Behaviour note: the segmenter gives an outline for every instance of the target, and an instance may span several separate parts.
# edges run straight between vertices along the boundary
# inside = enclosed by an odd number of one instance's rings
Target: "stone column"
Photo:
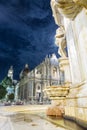
[[[73,86],[74,88],[74,85],[79,83],[80,81],[81,83],[81,78],[80,67],[79,60],[77,52],[78,54],[78,52],[76,48],[75,41],[72,28],[72,22],[68,19],[64,18],[64,22],[66,33],[67,48],[68,52],[69,63],[70,65],[71,79]]]
[[[19,83],[17,83],[15,87],[15,100],[16,102],[19,98],[19,94],[18,96],[19,92]]]
[[[86,81],[87,79],[87,14],[85,9],[83,9],[83,10],[76,18],[72,23],[73,32],[76,46],[78,47],[76,48],[78,53],[79,53],[79,56],[78,56],[80,68],[81,76],[82,81]]]
[[[32,90],[31,94],[32,92],[31,97],[31,101],[33,105],[34,100],[33,99],[33,94],[34,96],[33,92],[34,86],[34,81],[31,81],[32,83],[31,82],[32,86]]]

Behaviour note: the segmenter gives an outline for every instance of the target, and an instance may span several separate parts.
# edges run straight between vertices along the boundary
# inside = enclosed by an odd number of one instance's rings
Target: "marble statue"
[[[63,58],[67,57],[67,54],[65,49],[66,47],[66,39],[64,27],[62,27],[62,26],[58,28],[56,32],[55,40],[55,44],[58,46],[59,46],[58,52],[61,57]]]
[[[73,0],[75,3],[84,7],[87,9],[87,0]]]
[[[77,4],[73,1],[75,0],[53,0],[52,1],[52,4],[53,2],[54,1],[55,1],[54,4],[51,5],[53,6],[56,5],[57,14],[59,12],[60,13],[64,16],[71,19],[72,20],[76,19],[75,18],[78,14],[78,12],[79,14],[82,9],[82,5]],[[53,8],[55,9],[54,6]],[[57,19],[57,18],[56,17],[56,19]]]
[[[60,26],[62,26],[64,21],[63,22],[63,17],[60,13],[58,9],[57,4],[55,1],[56,0],[51,0],[51,7],[53,12],[53,16],[55,20],[55,23]]]

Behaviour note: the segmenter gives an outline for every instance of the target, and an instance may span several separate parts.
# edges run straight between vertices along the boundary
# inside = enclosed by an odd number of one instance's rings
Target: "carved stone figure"
[[[51,6],[53,14],[54,20],[55,18],[55,23],[60,26],[63,26],[63,21],[64,23],[63,18],[63,17],[60,13],[57,6],[57,2],[54,1],[56,0],[51,0]]]
[[[86,8],[87,10],[87,0],[73,0],[75,3],[80,5]]]
[[[56,9],[58,11],[63,15],[68,18],[72,20],[74,20],[74,19],[82,9],[83,8],[82,5],[77,4],[73,1],[75,0],[55,0],[55,2],[53,3],[56,3],[52,5],[52,6],[56,5]],[[51,1],[53,2],[54,0]],[[54,8],[55,10],[55,7],[53,7]]]
[[[55,40],[55,44],[58,46],[59,46],[58,52],[61,57],[63,58],[67,57],[67,54],[65,49],[66,47],[66,40],[64,26],[63,28],[62,26],[58,28],[56,32]]]

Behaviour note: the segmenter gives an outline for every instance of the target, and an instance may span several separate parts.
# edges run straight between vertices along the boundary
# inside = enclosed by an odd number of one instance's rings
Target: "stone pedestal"
[[[64,73],[64,82],[65,86],[70,87],[71,83],[71,77],[70,72],[69,61],[67,57],[63,58],[59,58],[59,65],[60,71],[63,71]]]
[[[48,96],[51,100],[51,105],[52,103],[51,107],[49,107],[47,111],[47,115],[55,116],[59,116],[60,117],[61,116],[62,117],[64,113],[65,102],[65,98],[67,94],[68,96],[69,88],[68,86],[63,86],[59,85],[61,86],[49,86],[43,91],[46,92]]]
[[[82,82],[80,83],[75,86],[70,88],[70,92],[69,93],[66,97],[66,101],[65,112],[65,116],[63,116],[69,119],[75,120],[76,122],[86,128],[87,128],[87,89],[86,85],[87,87],[87,82]]]

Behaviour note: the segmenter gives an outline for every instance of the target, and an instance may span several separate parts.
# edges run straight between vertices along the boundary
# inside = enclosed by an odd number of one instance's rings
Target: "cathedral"
[[[52,86],[62,84],[64,83],[64,72],[62,71],[60,71],[59,66],[58,59],[55,54],[52,54],[52,56],[46,56],[45,60],[37,66],[31,71],[30,71],[28,66],[26,63],[25,67],[20,74],[19,92],[19,98],[22,100],[24,100],[28,102],[30,101],[33,102],[33,101],[42,102],[45,100],[46,100],[47,96],[46,93],[43,92],[44,88],[45,90],[47,86],[51,86],[52,84]]]

